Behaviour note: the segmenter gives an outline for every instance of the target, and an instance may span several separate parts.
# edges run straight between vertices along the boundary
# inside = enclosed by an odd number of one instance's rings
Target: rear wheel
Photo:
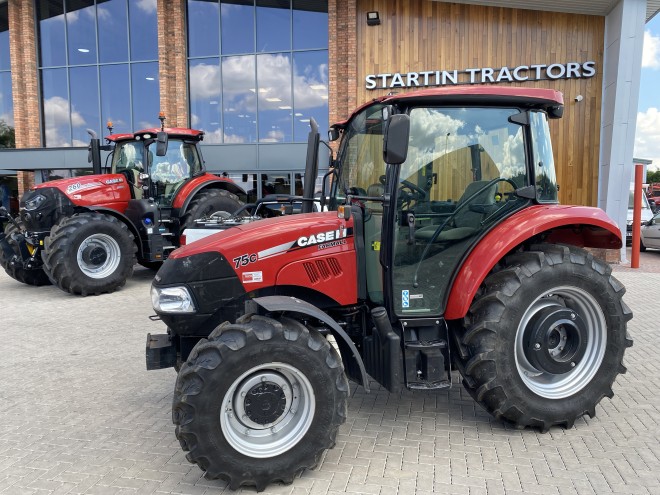
[[[297,474],[316,465],[325,450],[334,446],[338,428],[346,419],[348,384],[340,358],[323,337],[295,320],[287,318],[276,319],[249,315],[232,324],[221,325],[205,340],[199,341],[178,375],[173,402],[173,420],[176,425],[176,434],[189,461],[197,464],[209,479],[221,478],[229,482],[231,488],[236,489],[242,485],[255,485],[259,491],[275,480],[290,484]]]
[[[612,385],[617,375],[626,371],[622,363],[625,348],[633,344],[627,336],[626,323],[633,315],[622,299],[625,289],[611,274],[611,268],[583,250],[572,247],[544,244],[506,258],[503,269],[487,277],[466,318],[466,329],[459,341],[458,364],[463,376],[464,386],[477,402],[496,417],[512,423],[518,427],[533,426],[545,431],[553,425],[571,427],[576,419],[586,414],[593,418],[596,406],[604,396],[613,397]]]
[[[135,254],[137,248],[134,242],[134,237],[123,223],[111,216],[98,213],[83,213],[64,218],[52,230],[50,236],[46,238],[43,256],[45,269],[52,281],[61,289],[74,294],[86,296],[113,292],[124,285],[128,277],[131,276],[136,259]]]
[[[195,220],[207,217],[216,212],[224,211],[232,214],[242,207],[243,203],[239,200],[237,196],[225,190],[217,189],[209,189],[199,193],[194,197],[181,220],[181,233],[184,229],[195,226]]]
[[[44,271],[42,267],[31,269],[26,269],[20,264],[12,264],[10,259],[6,257],[4,251],[0,248],[0,266],[2,266],[8,275],[18,281],[28,285],[37,286],[49,285],[51,283],[47,275]],[[19,233],[19,229],[14,224],[8,224],[5,228],[4,232],[8,243],[13,250],[14,254],[18,255],[20,251],[17,242],[13,239],[13,235]]]
[[[640,250],[641,252],[645,252],[647,248],[646,247],[644,244],[643,240],[640,237]]]

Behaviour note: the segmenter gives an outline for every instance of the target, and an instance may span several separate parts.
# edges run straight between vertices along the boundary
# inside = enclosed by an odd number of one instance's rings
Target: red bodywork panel
[[[205,174],[191,179],[178,191],[172,206],[175,208],[181,208],[194,190],[202,184],[210,182],[222,182],[231,184],[235,184],[229,179],[225,178],[209,173],[205,173]]]
[[[106,207],[124,213],[131,198],[130,186],[127,182],[126,177],[121,174],[105,174],[103,175],[92,175],[51,181],[37,185],[33,189],[50,188],[56,188],[63,192],[75,205],[85,207]]]
[[[357,272],[352,220],[338,218],[336,211],[294,215],[262,220],[222,231],[171,252],[170,258],[178,258],[210,251],[220,252],[233,267],[246,292],[268,287],[290,285],[309,288],[324,294],[343,306],[357,304]]]
[[[498,225],[483,238],[469,255],[459,272],[452,287],[444,316],[448,320],[464,318],[479,286],[498,261],[510,251],[528,239],[544,232],[553,231],[546,237],[546,242],[571,244],[584,247],[619,249],[622,245],[619,227],[599,208],[579,206],[537,205],[525,209],[513,215]]]

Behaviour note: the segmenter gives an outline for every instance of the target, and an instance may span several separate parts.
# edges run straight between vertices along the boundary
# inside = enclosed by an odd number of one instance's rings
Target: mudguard
[[[275,312],[284,311],[304,314],[324,322],[332,329],[333,333],[340,337],[350,349],[352,353],[352,357],[360,369],[361,377],[361,384],[368,393],[369,391],[369,381],[363,361],[359,353],[352,340],[334,319],[316,307],[302,300],[293,297],[281,296],[266,296],[252,299],[252,301],[269,312]],[[351,359],[347,355],[346,358]]]
[[[619,227],[599,208],[579,206],[545,205],[534,205],[511,216],[487,233],[470,253],[456,275],[448,299],[444,316],[446,320],[459,319],[465,316],[480,285],[496,264],[501,259],[518,246],[536,236],[546,234],[544,242],[569,244],[581,247],[619,249],[622,245]]]

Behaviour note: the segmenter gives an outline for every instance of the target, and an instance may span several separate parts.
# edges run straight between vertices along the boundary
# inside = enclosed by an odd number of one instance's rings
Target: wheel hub
[[[530,321],[525,330],[524,339],[524,353],[530,363],[539,371],[555,374],[562,374],[567,373],[576,367],[584,356],[587,348],[587,342],[588,330],[583,320],[576,311],[560,306],[551,306],[542,310]]]
[[[266,382],[253,387],[247,394],[245,401],[245,412],[249,419],[258,424],[263,425],[275,422],[281,416],[285,409],[287,401],[285,394],[281,387],[275,383],[270,382]]]
[[[91,245],[86,247],[83,251],[82,256],[84,262],[89,265],[94,266],[100,266],[107,261],[108,255],[105,249],[97,245]]]

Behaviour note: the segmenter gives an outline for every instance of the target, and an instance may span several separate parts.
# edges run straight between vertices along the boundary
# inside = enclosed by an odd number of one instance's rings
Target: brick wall
[[[166,125],[170,127],[188,127],[188,121],[187,55],[186,32],[186,0],[158,0],[158,34],[159,56],[159,71],[161,100],[161,111],[165,113],[167,119]]]
[[[9,0],[8,5],[10,46],[15,134],[17,148],[41,147],[41,137],[40,108],[38,84],[36,33],[34,3],[20,0]],[[32,172],[18,172],[18,179],[19,196],[34,184],[34,177]]]
[[[356,102],[357,86],[357,51],[356,0],[329,0],[328,4],[329,14],[329,114],[330,124],[346,119],[357,106],[363,102]]]

